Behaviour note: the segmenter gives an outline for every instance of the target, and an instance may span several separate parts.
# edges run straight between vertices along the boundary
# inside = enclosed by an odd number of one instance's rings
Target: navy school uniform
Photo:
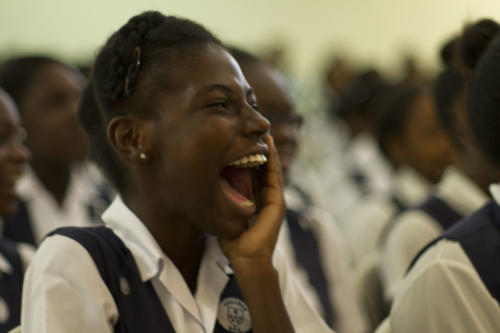
[[[488,203],[468,217],[454,225],[420,251],[415,259],[396,293],[388,322],[391,332],[464,332],[500,332],[500,208],[498,204],[500,197],[500,187],[493,185],[490,190],[496,200]]]
[[[102,216],[106,227],[100,227],[59,229],[41,243],[27,273],[23,290],[22,327],[23,333],[61,333],[77,331],[81,333],[100,333],[121,332],[126,329],[130,332],[167,332],[171,328],[179,332],[251,332],[251,321],[249,311],[243,300],[238,296],[239,292],[227,259],[223,254],[215,238],[207,236],[206,246],[199,268],[196,291],[192,293],[178,269],[164,253],[145,225],[128,208],[118,196]],[[310,304],[300,285],[294,279],[277,247],[272,261],[279,273],[280,287],[285,304],[296,332],[331,332]]]
[[[424,246],[440,235],[447,229],[462,218],[470,214],[486,203],[489,199],[487,193],[465,175],[455,168],[450,168],[446,171],[436,189],[435,196],[431,197],[414,209],[407,210],[394,219],[385,240],[382,245],[383,251],[381,273],[385,296],[386,300],[391,300],[413,259]]]
[[[22,260],[15,242],[2,238],[0,241],[0,257],[5,260],[9,267],[4,271],[0,271],[0,333],[5,333],[20,324],[21,297],[24,272],[24,266]]]
[[[73,172],[67,195],[63,207],[58,207],[54,200],[40,182],[32,170],[28,170],[22,178],[18,187],[21,199],[16,214],[3,220],[3,226],[2,235],[9,239],[37,246],[46,234],[55,228],[70,225],[89,226],[101,223],[100,216],[104,210],[110,203],[113,191],[107,183],[94,180],[85,169]]]

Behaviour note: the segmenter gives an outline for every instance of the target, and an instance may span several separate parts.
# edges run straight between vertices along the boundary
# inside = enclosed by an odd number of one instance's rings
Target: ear
[[[144,161],[148,155],[146,150],[149,146],[148,141],[149,143],[148,137],[142,122],[135,118],[127,116],[120,116],[112,119],[107,126],[107,137],[112,147],[118,155],[125,159],[133,161]]]

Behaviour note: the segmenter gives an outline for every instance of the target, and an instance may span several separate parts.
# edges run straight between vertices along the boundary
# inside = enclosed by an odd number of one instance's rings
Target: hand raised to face
[[[268,134],[263,138],[269,147],[269,160],[265,167],[262,181],[263,185],[260,191],[261,207],[252,225],[244,232],[234,239],[219,239],[223,251],[231,262],[233,269],[238,270],[240,264],[244,267],[255,267],[254,264],[270,264],[272,260],[272,256],[282,221],[284,216],[285,206],[283,191],[283,180],[278,155],[272,137]]]

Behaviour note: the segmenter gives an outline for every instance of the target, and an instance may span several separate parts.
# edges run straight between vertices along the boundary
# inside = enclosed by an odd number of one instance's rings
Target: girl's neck
[[[155,207],[153,200],[145,200],[134,195],[135,199],[127,198],[123,198],[125,203],[139,218],[153,236],[166,256],[172,261],[180,272],[187,284],[193,294],[195,293],[199,268],[205,247],[206,238],[205,235],[194,229],[190,222],[168,215],[164,206]]]
[[[44,187],[53,197],[58,204],[62,207],[69,186],[71,175],[71,165],[66,165],[54,163],[48,163],[43,159],[38,159],[33,157],[30,163],[32,169]]]

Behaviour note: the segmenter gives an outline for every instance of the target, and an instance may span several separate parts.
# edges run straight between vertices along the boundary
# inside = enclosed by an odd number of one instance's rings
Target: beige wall
[[[243,46],[257,47],[268,44],[269,38],[286,40],[289,44],[291,53],[290,64],[295,74],[303,78],[311,77],[317,68],[325,51],[345,49],[348,55],[357,62],[364,63],[374,62],[386,69],[394,69],[402,53],[413,50],[427,66],[432,68],[436,63],[436,50],[441,41],[459,28],[466,20],[480,17],[485,15],[500,18],[500,0],[198,0],[0,0],[0,55],[24,50],[43,50],[71,59],[82,59],[91,55],[110,33],[134,14],[147,9],[159,9],[165,13],[185,16],[200,21],[225,40]]]

